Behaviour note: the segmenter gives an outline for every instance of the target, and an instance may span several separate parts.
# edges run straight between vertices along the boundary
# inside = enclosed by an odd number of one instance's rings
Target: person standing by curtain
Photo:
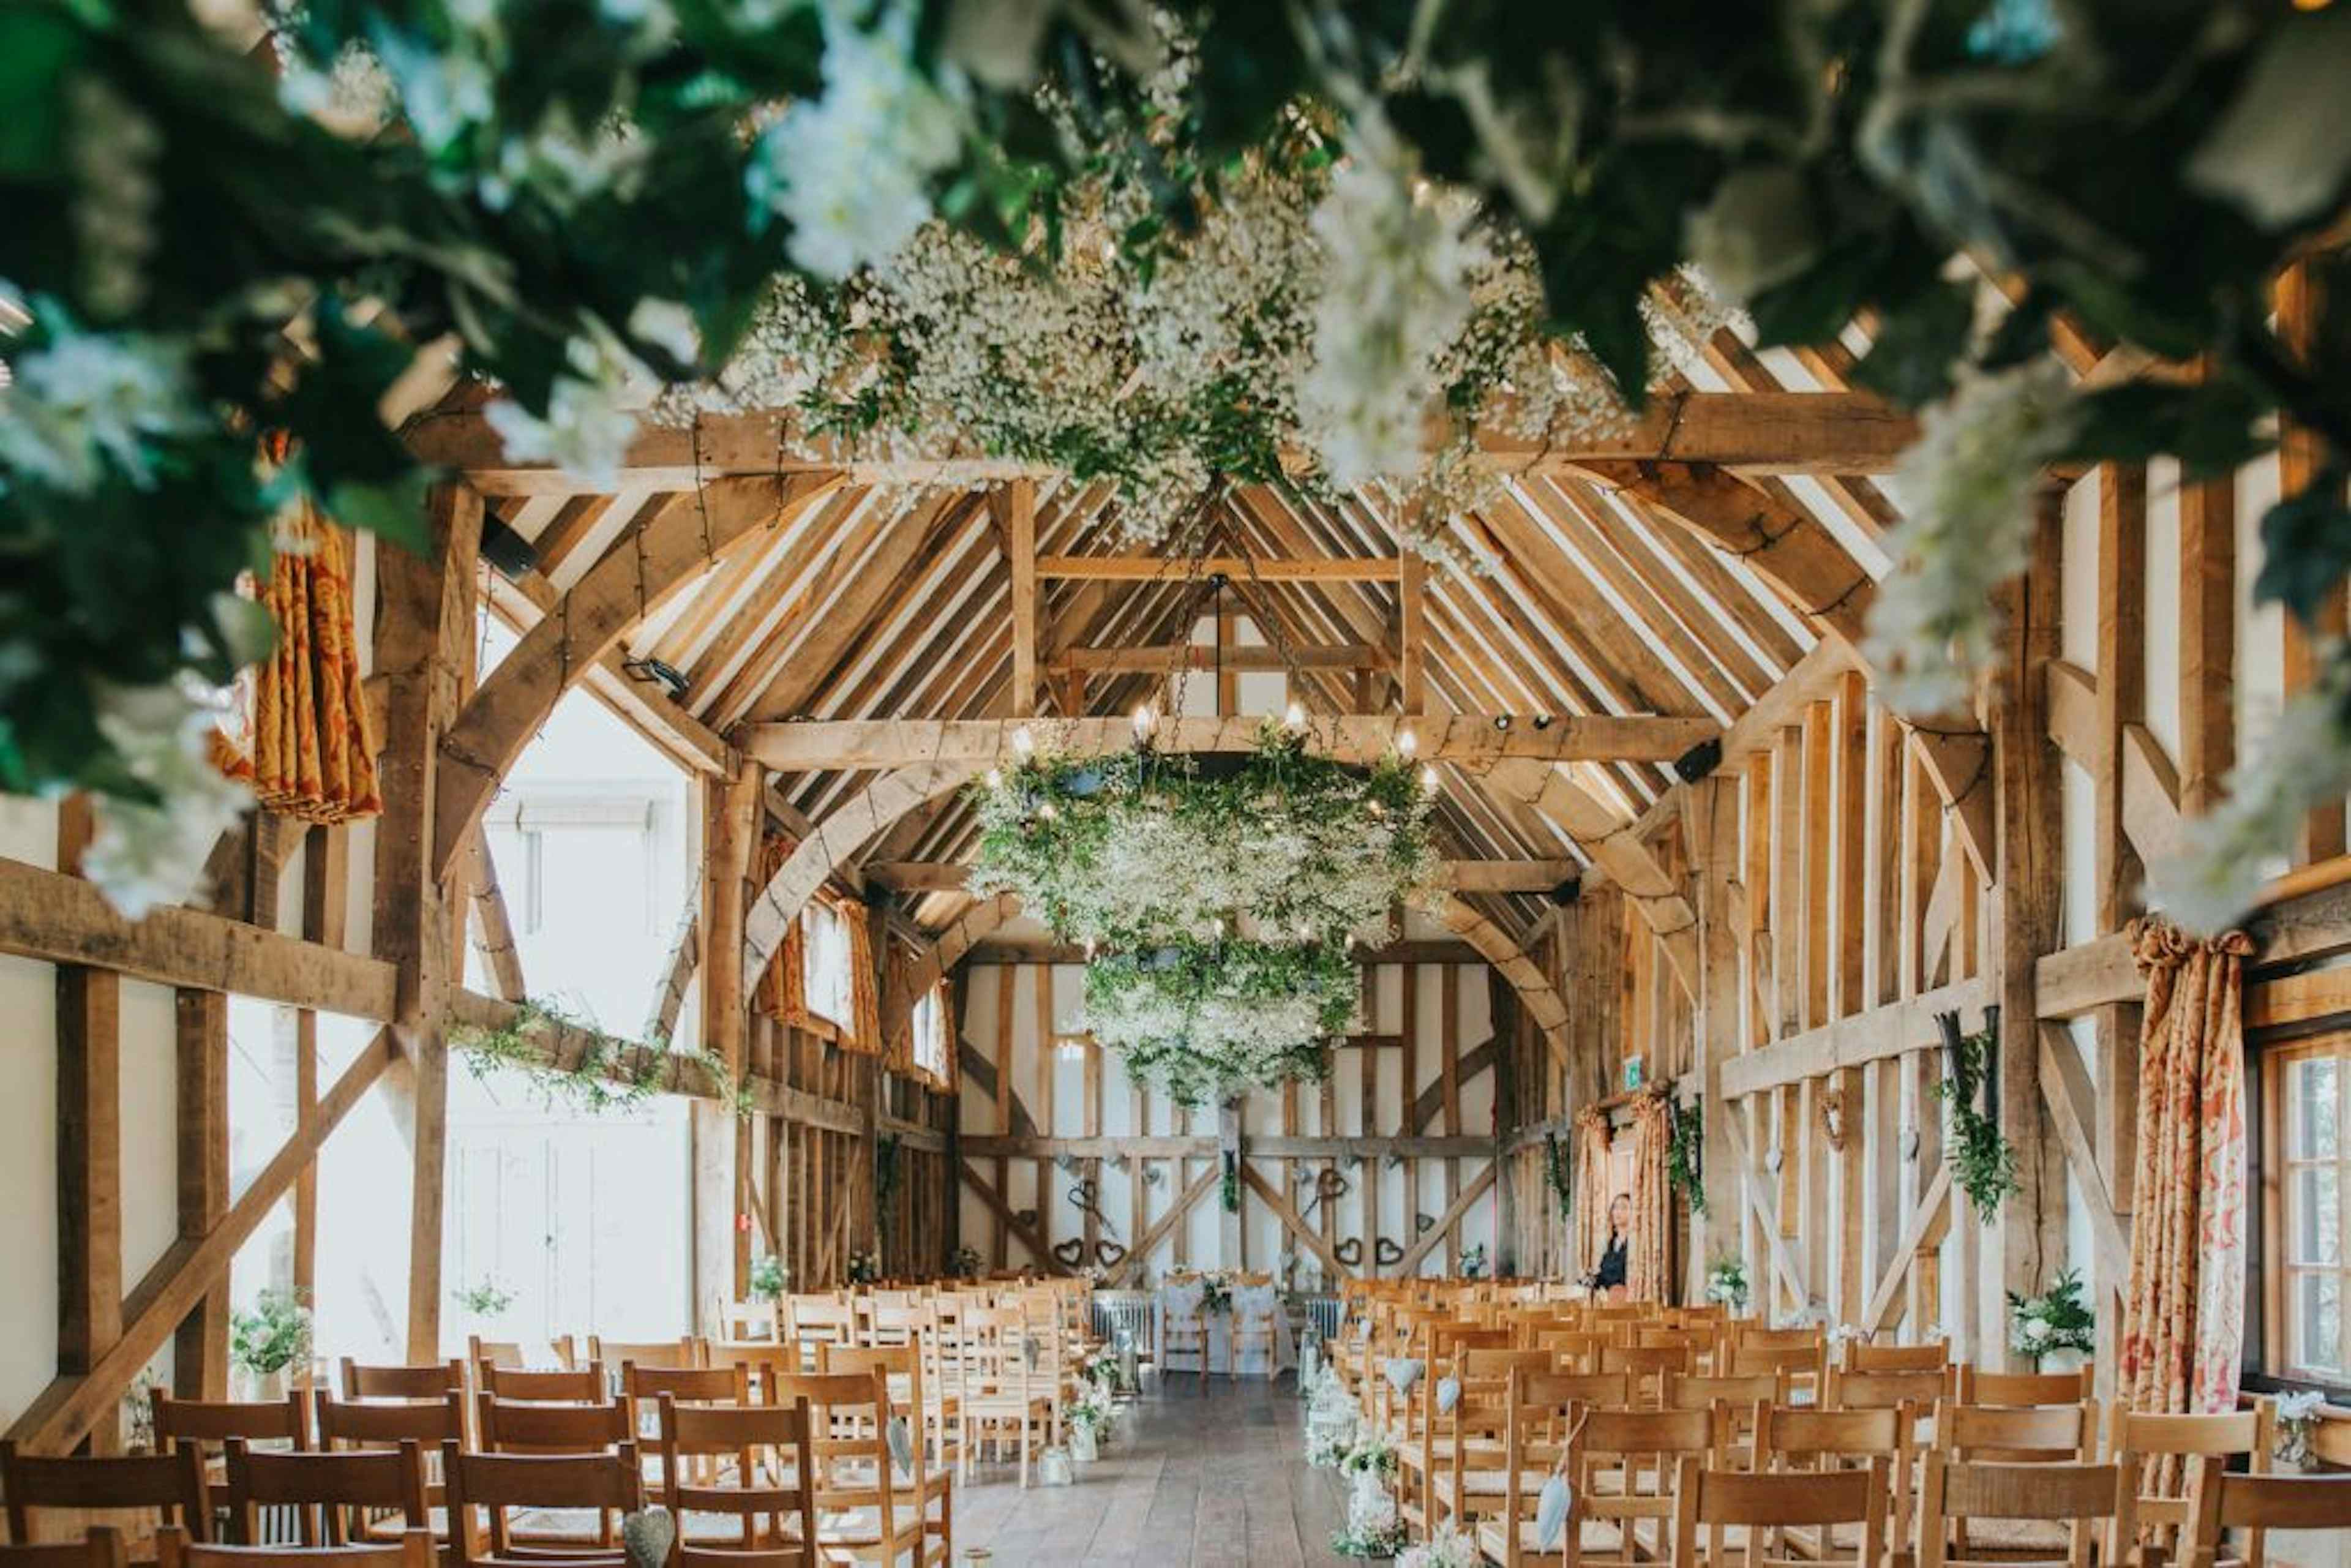
[[[1612,1200],[1608,1210],[1609,1238],[1599,1262],[1588,1282],[1593,1291],[1614,1301],[1623,1299],[1627,1283],[1634,1206],[1631,1194],[1620,1192]]]

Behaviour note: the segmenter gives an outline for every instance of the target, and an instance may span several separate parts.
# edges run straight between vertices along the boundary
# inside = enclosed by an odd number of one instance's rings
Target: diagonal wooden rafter
[[[800,510],[843,482],[836,474],[731,478],[674,497],[624,547],[597,562],[482,683],[440,742],[442,764],[434,810],[433,870],[444,879],[503,777],[561,696],[652,608],[764,528],[787,525]]]

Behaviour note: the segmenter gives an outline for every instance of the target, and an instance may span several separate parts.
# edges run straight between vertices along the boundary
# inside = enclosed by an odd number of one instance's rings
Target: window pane
[[[2340,1222],[2338,1167],[2331,1166],[2303,1167],[2292,1173],[2294,1194],[2292,1207],[2294,1236],[2292,1262],[2298,1264],[2332,1264],[2339,1260]]]
[[[2303,1368],[2318,1371],[2339,1372],[2343,1369],[2340,1280],[2335,1274],[2313,1272],[2297,1276],[2294,1295],[2297,1311],[2295,1362]]]
[[[2294,1157],[2335,1157],[2338,1151],[2338,1080],[2342,1063],[2338,1059],[2310,1058],[2294,1062],[2289,1082],[2290,1103],[2289,1122],[2294,1130]]]

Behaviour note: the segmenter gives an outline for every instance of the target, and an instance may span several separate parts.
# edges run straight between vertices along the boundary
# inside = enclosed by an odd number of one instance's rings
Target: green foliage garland
[[[1557,1204],[1560,1218],[1564,1220],[1572,1215],[1573,1196],[1572,1155],[1556,1133],[1545,1133],[1545,1178]]]
[[[1703,1155],[1702,1106],[1696,1103],[1685,1104],[1668,1100],[1672,1119],[1668,1153],[1667,1172],[1671,1186],[1684,1195],[1693,1216],[1706,1213],[1707,1200],[1702,1174]]]
[[[1944,1102],[1949,1114],[1950,1136],[1947,1155],[1955,1181],[1969,1198],[1980,1219],[1993,1220],[2005,1198],[2022,1190],[2016,1152],[2001,1133],[1997,1122],[1980,1108],[1992,1051],[1998,1048],[1997,1025],[1970,1035],[1957,1035],[1955,1022],[1947,1029],[1946,1051],[1949,1072],[1933,1085],[1936,1095]]]
[[[451,1030],[451,1042],[464,1053],[469,1071],[480,1081],[488,1082],[496,1069],[521,1074],[546,1106],[565,1105],[576,1113],[593,1115],[635,1109],[657,1091],[668,1064],[666,1053],[641,1048],[602,1031],[549,998],[524,998],[504,1023],[495,1028],[465,1026]],[[578,1039],[581,1043],[568,1063],[551,1062],[532,1037],[551,1032],[556,1040]],[[721,1098],[742,1107],[741,1089],[730,1082],[722,1086]]]

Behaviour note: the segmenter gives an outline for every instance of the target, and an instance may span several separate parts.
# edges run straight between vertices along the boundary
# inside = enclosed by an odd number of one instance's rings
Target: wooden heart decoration
[[[1423,1234],[1433,1228],[1437,1223],[1436,1218],[1424,1212],[1415,1214],[1416,1235]]]
[[[1405,1250],[1401,1244],[1389,1238],[1382,1237],[1376,1239],[1374,1250],[1374,1260],[1376,1265],[1383,1266],[1397,1263],[1404,1258]]]
[[[1128,1256],[1127,1249],[1118,1242],[1107,1239],[1097,1239],[1094,1248],[1094,1257],[1097,1264],[1105,1269],[1113,1269]]]
[[[1082,1238],[1071,1238],[1052,1246],[1052,1257],[1067,1268],[1075,1269],[1085,1261],[1085,1244]]]
[[[1069,1191],[1070,1199],[1075,1206],[1082,1210],[1093,1209],[1097,1205],[1098,1192],[1096,1181],[1090,1177],[1080,1179],[1072,1184]]]
[[[1016,1210],[1013,1217],[1017,1226],[1032,1228],[1037,1225],[1039,1218],[1039,1211],[1033,1207]]]
[[[1346,1238],[1333,1243],[1332,1253],[1338,1262],[1349,1269],[1360,1267],[1363,1260],[1363,1244],[1360,1238]]]
[[[623,1547],[631,1568],[665,1568],[676,1536],[675,1520],[666,1508],[657,1506],[623,1515],[621,1530]]]

